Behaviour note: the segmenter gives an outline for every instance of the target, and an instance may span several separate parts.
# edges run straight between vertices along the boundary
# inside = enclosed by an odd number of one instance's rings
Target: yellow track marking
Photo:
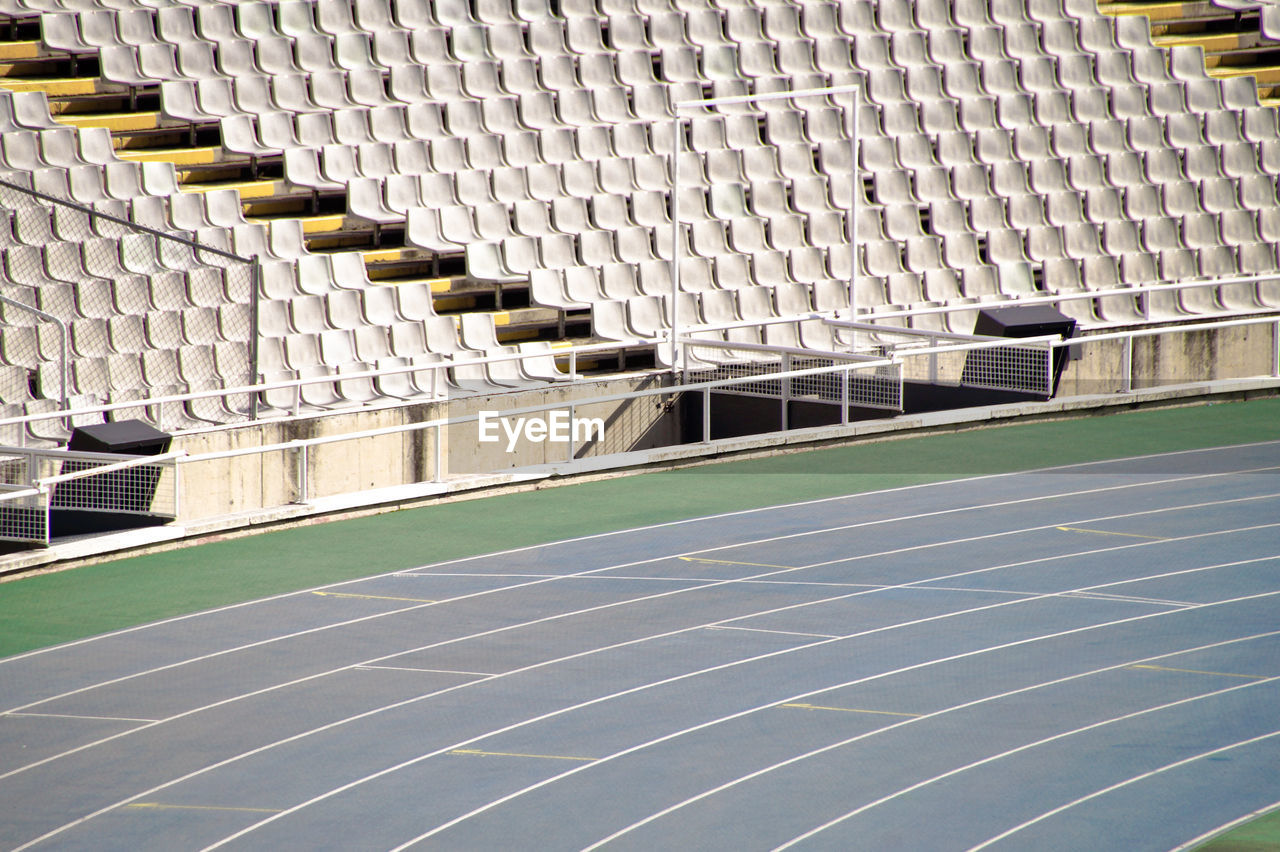
[[[476,756],[489,756],[546,759],[585,762],[594,762],[596,758],[555,755],[496,752],[484,751],[469,749],[456,749],[449,752],[449,754]]]
[[[378,600],[386,600],[407,602],[430,603],[439,603],[435,600],[411,598],[360,594],[350,593],[339,593],[320,591],[313,591],[314,595],[340,598]]]
[[[853,713],[916,718],[923,716],[923,714],[863,709],[815,705],[803,703],[786,703],[778,706],[785,708],[790,708],[810,710],[818,710]]]
[[[212,806],[185,805],[148,802],[137,802],[125,805],[125,809],[150,810],[180,810],[257,813],[270,814],[281,813],[281,809],[275,809],[244,807]]]
[[[713,559],[697,557],[679,556],[677,558],[683,561],[702,563],[753,567],[772,568],[784,570],[796,570],[794,567],[768,564]]]
[[[1242,674],[1168,667],[1150,664],[1134,664],[1127,668],[1170,672],[1187,673],[1255,680],[1268,680],[1268,676]]]
[[[1164,537],[1136,534],[1121,532],[1062,526],[1057,526],[1056,529],[1063,531],[1077,532],[1137,538],[1141,539],[1161,541],[1169,539]]]

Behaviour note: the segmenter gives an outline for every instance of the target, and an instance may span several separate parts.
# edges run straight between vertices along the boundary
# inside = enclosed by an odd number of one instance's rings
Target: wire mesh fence
[[[699,382],[754,378],[725,385],[716,392],[793,400],[810,400],[859,407],[902,411],[902,364],[885,362],[875,355],[794,350],[760,345],[689,339],[684,344],[691,363],[705,365],[692,368],[687,372],[686,381]]]
[[[7,450],[0,457],[0,540],[49,543],[52,513],[103,513],[168,518],[176,518],[178,507],[178,475],[173,457],[152,461],[145,457],[33,449],[21,451]]]
[[[1006,391],[1049,397],[1053,393],[1055,372],[1053,340],[1046,338],[1027,340],[873,325],[865,323],[834,321],[832,325],[852,351],[891,357],[901,362],[904,380],[911,382]]]
[[[972,387],[1011,391],[1049,396],[1053,390],[1053,349],[1047,344],[1031,345],[1007,345],[996,348],[970,350],[966,355],[960,376],[960,384]]]
[[[33,186],[30,175],[0,179],[0,388],[0,404],[7,413],[31,413],[33,404],[55,399],[59,405],[143,401],[150,397],[252,384],[256,376],[255,347],[258,290],[256,262],[207,243],[209,238],[228,237],[226,229],[180,230],[169,220],[166,197],[144,196],[128,202],[108,198],[91,206],[75,200],[63,174],[53,169]],[[189,426],[193,413],[183,407],[138,405],[114,416],[144,419],[163,429]],[[206,414],[216,423],[250,416],[250,399],[245,394]],[[59,324],[66,328],[65,352]]]

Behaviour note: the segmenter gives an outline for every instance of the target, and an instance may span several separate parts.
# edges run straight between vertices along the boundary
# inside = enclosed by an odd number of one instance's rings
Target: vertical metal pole
[[[847,367],[841,373],[841,425],[848,425],[849,421],[849,385],[851,368]]]
[[[50,533],[51,527],[51,493],[41,486],[39,498],[43,504],[43,513],[44,517],[43,530],[40,541],[44,544],[49,545],[51,537]]]
[[[780,395],[781,399],[781,431],[787,431],[789,427],[789,408],[791,385],[791,378],[781,379]],[[792,369],[791,360],[791,356],[788,352],[783,354],[782,368],[783,372],[788,372]]]
[[[181,509],[182,503],[181,499],[182,489],[182,478],[180,473],[182,466],[179,460],[172,461],[172,467],[174,479],[174,513],[177,518],[181,519]]]
[[[677,357],[677,340],[679,333],[679,294],[681,251],[680,228],[679,177],[679,167],[681,148],[681,125],[677,106],[672,102],[673,120],[671,183],[672,246],[670,275],[671,283],[671,363],[673,372],[679,369]]]
[[[1054,391],[1054,363],[1056,350],[1052,343],[1045,343],[1045,391],[1046,399],[1052,398]]]
[[[569,355],[569,376],[571,380],[575,380],[578,378],[577,373],[577,354],[576,349],[571,349]]]
[[[711,440],[711,387],[705,387],[702,392],[702,439],[703,443],[709,443]]]
[[[60,350],[59,385],[60,405],[61,409],[65,411],[68,407],[67,383],[69,348],[69,332],[66,323],[59,319],[55,319],[60,335]],[[68,417],[63,425],[68,429],[72,426]]]
[[[251,385],[260,383],[263,379],[259,372],[259,316],[260,294],[263,285],[260,260],[256,259],[252,262],[251,273],[250,315],[248,370]],[[250,393],[249,412],[250,421],[258,419],[259,393]]]
[[[850,220],[848,229],[850,242],[851,266],[849,288],[849,316],[851,321],[856,319],[857,309],[856,283],[858,271],[858,239],[857,218],[859,207],[860,184],[858,128],[858,114],[861,103],[861,89],[853,90],[853,105],[850,113],[851,167],[852,190],[849,216]]]
[[[1272,376],[1280,376],[1280,320],[1272,324]]]

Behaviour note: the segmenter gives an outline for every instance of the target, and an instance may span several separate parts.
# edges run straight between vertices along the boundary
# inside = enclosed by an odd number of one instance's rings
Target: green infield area
[[[1206,842],[1196,848],[1196,852],[1273,852],[1280,849],[1280,809],[1255,819]]]
[[[862,444],[623,477],[422,507],[360,518],[313,524],[0,582],[0,657],[163,618],[345,580],[505,549],[707,515],[949,479],[1083,462],[1280,439],[1280,399],[1263,400],[1122,413],[1056,422],[1026,424]]]

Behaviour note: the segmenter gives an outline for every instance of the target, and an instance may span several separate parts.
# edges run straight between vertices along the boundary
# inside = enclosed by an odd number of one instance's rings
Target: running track
[[[0,849],[76,849],[621,849],[1170,849],[1280,799],[1280,443],[1267,443],[936,484],[691,520],[442,563],[179,618],[0,660]]]

